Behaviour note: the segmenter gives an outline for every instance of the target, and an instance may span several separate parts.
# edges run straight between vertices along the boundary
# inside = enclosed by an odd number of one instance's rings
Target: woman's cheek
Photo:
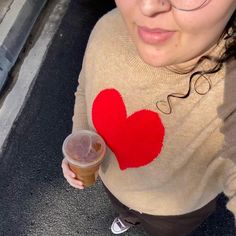
[[[176,26],[177,24],[179,31],[185,33],[189,33],[198,34],[199,31],[200,33],[202,29],[205,28],[206,20],[199,16],[199,14],[193,14],[182,12],[176,12],[172,14],[175,20]]]

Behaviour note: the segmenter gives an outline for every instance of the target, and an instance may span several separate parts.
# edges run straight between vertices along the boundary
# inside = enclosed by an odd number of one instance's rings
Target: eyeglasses
[[[185,11],[192,11],[197,10],[204,6],[206,3],[210,1],[211,0],[168,0],[172,6],[174,8],[178,10]]]

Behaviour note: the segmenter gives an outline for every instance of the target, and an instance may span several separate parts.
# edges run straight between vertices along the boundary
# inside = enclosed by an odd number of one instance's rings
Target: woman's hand
[[[83,182],[77,179],[76,180],[76,176],[74,172],[70,169],[68,161],[64,158],[61,165],[63,172],[63,174],[68,183],[73,187],[79,189],[84,189],[84,187]]]

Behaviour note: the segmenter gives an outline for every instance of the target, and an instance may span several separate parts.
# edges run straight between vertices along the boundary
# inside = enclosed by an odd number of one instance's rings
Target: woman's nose
[[[140,9],[143,14],[143,15],[151,17],[156,15],[157,14],[164,12],[169,11],[171,7],[169,0],[140,0]]]

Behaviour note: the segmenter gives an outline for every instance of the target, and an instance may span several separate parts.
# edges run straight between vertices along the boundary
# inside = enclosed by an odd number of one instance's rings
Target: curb
[[[0,24],[0,92],[3,87],[6,81],[9,72],[12,68],[16,61],[18,56],[24,45],[35,22],[45,4],[48,0],[15,0],[10,4],[8,9],[5,14]]]
[[[49,4],[48,14],[41,23],[40,27],[38,28],[39,32],[35,32],[35,39],[33,44],[27,49],[27,53],[22,61],[18,66],[16,77],[14,85],[8,93],[3,102],[0,106],[0,161],[2,157],[3,151],[7,145],[8,137],[15,123],[20,115],[22,110],[30,95],[38,74],[40,70],[41,65],[45,58],[53,38],[68,7],[71,0],[51,0]]]

